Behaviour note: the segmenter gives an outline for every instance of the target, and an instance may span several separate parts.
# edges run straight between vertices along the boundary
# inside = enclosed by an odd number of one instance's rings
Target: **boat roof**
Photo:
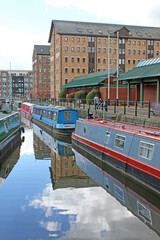
[[[147,138],[155,139],[160,141],[160,130],[159,128],[151,127],[145,127],[138,125],[130,123],[123,122],[119,122],[111,120],[101,119],[85,119],[84,122],[103,127],[105,128],[114,130],[119,131],[130,134],[137,135]]]
[[[43,105],[34,105],[34,107],[36,107],[47,110],[52,110],[59,111],[64,110],[77,111],[76,109],[72,109],[68,107],[69,108],[62,106],[58,106],[48,105],[44,106],[46,105],[41,106]]]
[[[29,106],[34,106],[34,104],[32,103],[26,102],[22,102],[22,104]]]

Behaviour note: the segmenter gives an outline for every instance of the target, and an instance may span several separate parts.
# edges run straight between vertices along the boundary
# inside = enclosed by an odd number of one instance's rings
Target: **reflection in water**
[[[2,158],[0,161],[0,187],[1,185],[5,180],[8,176],[16,164],[20,156],[21,140],[20,138],[16,145],[15,144],[13,149],[12,147],[7,153],[5,156],[5,158]]]
[[[89,239],[96,240],[103,239],[122,240],[158,240],[159,236],[151,229],[153,229],[158,233],[158,226],[159,220],[158,215],[159,207],[158,203],[154,204],[156,197],[150,194],[146,195],[141,193],[143,189],[139,188],[139,191],[133,189],[134,182],[130,183],[125,178],[120,176],[118,172],[113,173],[107,169],[98,167],[93,163],[77,153],[75,155],[71,145],[52,139],[39,128],[39,133],[43,135],[43,139],[27,128],[25,132],[25,141],[21,148],[20,158],[5,182],[0,188],[0,227],[1,239],[6,240],[30,240],[41,240],[55,239],[66,240],[80,239],[89,240]],[[132,203],[136,203],[135,208],[132,208]],[[17,149],[17,159],[20,156]],[[41,161],[35,159],[35,155]],[[14,156],[10,157],[13,161]],[[144,225],[143,221],[147,222]]]
[[[91,159],[85,157],[81,154],[75,151],[77,165],[90,177],[106,190],[109,193],[113,196],[123,205],[142,221],[151,228],[156,231],[159,236],[160,234],[160,203],[159,198],[160,200],[160,194],[152,192],[144,191],[143,187],[138,186],[133,184],[129,179],[120,173],[115,174],[115,170],[105,164],[101,168],[96,165],[96,161],[92,162]],[[117,180],[116,175],[119,175]]]

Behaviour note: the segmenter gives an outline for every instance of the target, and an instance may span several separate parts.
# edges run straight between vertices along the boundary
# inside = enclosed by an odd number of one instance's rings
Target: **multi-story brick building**
[[[53,20],[51,25],[49,37],[50,49],[50,79],[51,85],[50,90],[51,97],[55,97],[57,98],[62,86],[71,81],[77,76],[93,72],[101,71],[110,68],[120,67],[127,71],[131,69],[141,60],[150,58],[160,56],[160,28],[149,27],[112,24],[89,23],[83,22],[74,22]]]
[[[25,99],[31,98],[33,89],[33,84],[32,71],[30,70],[0,70],[0,96],[1,98],[14,97],[22,97],[27,98]]]
[[[39,97],[46,98],[50,97],[50,46],[42,45],[35,45],[34,47],[32,59],[33,77],[33,96],[35,97]]]

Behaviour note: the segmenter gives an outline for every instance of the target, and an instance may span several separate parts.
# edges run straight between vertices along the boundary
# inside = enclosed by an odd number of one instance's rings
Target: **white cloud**
[[[156,18],[154,14],[157,8],[158,10],[160,6],[160,4],[159,0],[153,0],[151,4],[146,4],[146,1],[142,0],[143,1],[135,0],[131,4],[130,2],[125,0],[117,1],[109,1],[103,0],[95,1],[87,0],[89,1],[83,0],[79,1],[71,0],[66,1],[66,0],[57,1],[53,0],[43,0],[48,4],[57,7],[61,8],[64,7],[72,7],[83,10],[90,13],[94,13],[96,15],[97,19],[105,19],[106,22],[119,23],[123,24],[151,26],[160,26],[159,21],[157,21],[157,16]],[[159,19],[159,14],[158,17]]]
[[[0,41],[0,69],[10,69],[10,62],[11,64],[11,69],[16,70],[32,70],[32,60],[33,48],[35,44],[45,44],[46,46],[47,42],[48,32],[42,32],[38,34],[36,33],[34,34],[26,32],[15,30],[8,28],[1,27],[0,30],[1,34]]]

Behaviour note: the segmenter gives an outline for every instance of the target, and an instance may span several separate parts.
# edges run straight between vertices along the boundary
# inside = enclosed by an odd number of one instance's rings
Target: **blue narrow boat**
[[[101,119],[87,119],[82,121],[78,120],[76,124],[76,128],[74,133],[72,135],[72,144],[88,152],[93,156],[97,157],[98,161],[104,162],[124,172],[136,180],[140,182],[144,185],[154,189],[160,191],[160,129],[156,128],[148,127],[137,126],[132,124],[113,121]]]
[[[71,136],[71,135],[75,128],[76,122],[78,118],[78,112],[76,109],[72,109],[61,107],[55,107],[45,106],[35,105],[33,109],[32,120],[33,123],[39,124],[47,129],[52,131],[54,133],[60,135],[64,135]]]

